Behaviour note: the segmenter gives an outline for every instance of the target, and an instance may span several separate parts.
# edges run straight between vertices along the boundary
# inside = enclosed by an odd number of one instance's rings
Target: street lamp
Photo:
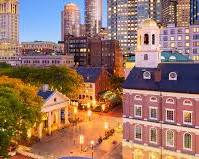
[[[109,127],[109,126],[108,122],[104,122],[105,133],[105,135],[107,131]]]
[[[84,143],[84,136],[82,135],[80,135],[79,140],[80,140],[81,150],[82,152],[82,147]]]
[[[93,159],[94,155],[94,141],[92,139],[90,143],[91,144],[92,154],[92,159]]]
[[[92,111],[90,110],[88,110],[88,114],[89,120],[90,122],[91,120]]]

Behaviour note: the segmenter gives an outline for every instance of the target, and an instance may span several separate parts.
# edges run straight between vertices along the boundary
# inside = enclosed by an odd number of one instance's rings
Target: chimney
[[[160,82],[161,80],[161,70],[159,69],[157,69],[154,74],[154,78],[155,82]]]
[[[45,92],[49,91],[49,85],[48,84],[44,84],[42,87],[42,91]]]

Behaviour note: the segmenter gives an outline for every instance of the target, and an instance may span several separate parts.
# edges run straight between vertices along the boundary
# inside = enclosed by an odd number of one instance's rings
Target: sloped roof
[[[160,63],[158,68],[138,68],[136,67],[132,69],[129,75],[126,80],[123,84],[123,88],[128,89],[129,89],[150,90],[168,92],[190,93],[199,93],[199,64],[185,63],[162,63],[161,65]],[[155,72],[159,70],[161,73],[161,79],[159,82],[155,81]],[[169,80],[169,73],[170,73],[174,71],[177,75],[177,80]],[[151,73],[151,79],[147,80],[143,78],[143,72],[144,72],[147,71]]]
[[[84,79],[84,82],[88,82],[95,83],[95,82],[98,78],[100,75],[102,71],[102,68],[98,67],[78,67],[76,70],[78,74],[82,75]]]
[[[55,91],[49,91],[51,90],[47,91],[42,91],[41,89],[38,93],[39,97],[40,96],[45,100],[49,98],[54,92]]]

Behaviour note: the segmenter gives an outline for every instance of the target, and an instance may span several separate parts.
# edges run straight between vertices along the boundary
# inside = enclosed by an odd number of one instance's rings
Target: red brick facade
[[[147,145],[156,148],[163,148],[163,149],[197,156],[199,153],[199,101],[196,96],[196,98],[189,98],[189,96],[185,94],[176,94],[176,96],[173,94],[156,92],[138,91],[124,90],[123,101],[123,108],[124,130],[123,135],[124,140],[134,143],[142,145]],[[184,147],[184,136],[186,133],[191,135],[191,147],[189,150]],[[156,143],[152,143],[150,140],[150,133],[151,128],[156,130]],[[172,140],[173,142],[173,146],[168,146],[166,140],[170,140],[167,137],[168,130],[172,131],[173,136]],[[135,136],[136,126],[140,127],[142,132],[141,139],[137,140]],[[192,114],[190,123],[185,123],[183,116],[186,116],[186,110]],[[137,106],[141,108],[141,117],[136,116],[135,110]],[[150,117],[151,115],[151,109],[156,110],[156,119]],[[172,115],[173,121],[168,121]],[[170,112],[170,117],[168,116]]]

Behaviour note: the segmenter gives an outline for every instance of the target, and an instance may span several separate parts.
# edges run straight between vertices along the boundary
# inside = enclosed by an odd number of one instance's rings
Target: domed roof
[[[156,21],[150,18],[149,18],[145,20],[144,20],[140,26],[143,27],[158,27],[158,25]]]

